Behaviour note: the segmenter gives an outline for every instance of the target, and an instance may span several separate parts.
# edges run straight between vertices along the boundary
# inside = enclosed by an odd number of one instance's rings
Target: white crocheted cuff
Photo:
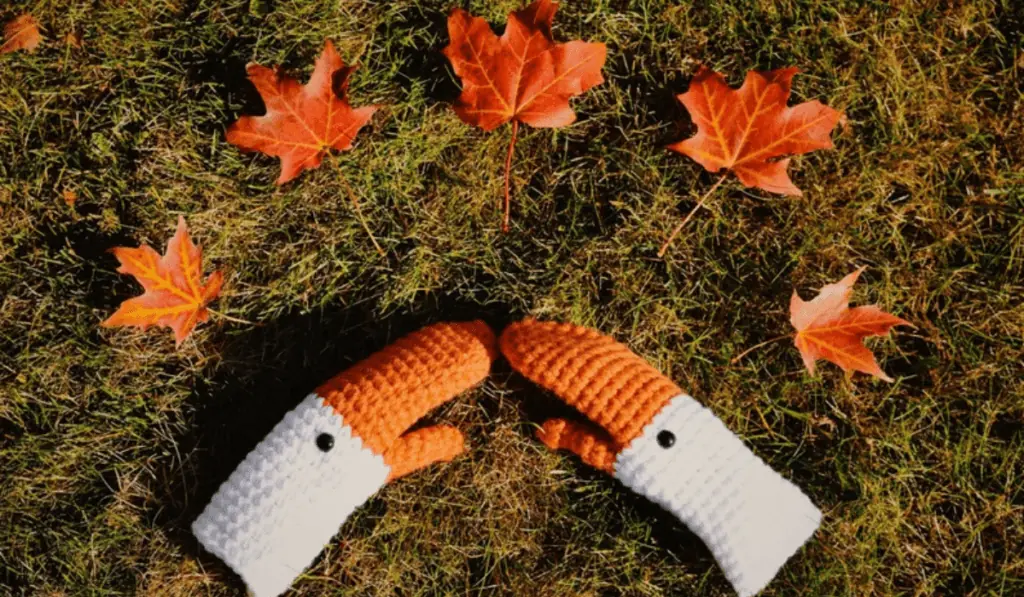
[[[782,566],[812,535],[820,523],[821,513],[797,487],[774,471],[755,455],[714,414],[687,395],[680,395],[666,405],[636,439],[616,457],[615,476],[625,485],[671,512],[705,542],[740,597],[752,596],[768,584]]]
[[[243,579],[253,597],[275,597],[286,591],[293,581],[318,555],[353,511],[384,485],[390,472],[382,457],[368,450],[337,413],[313,393],[288,414],[245,459],[221,486],[192,526],[193,533],[204,547],[231,567]]]

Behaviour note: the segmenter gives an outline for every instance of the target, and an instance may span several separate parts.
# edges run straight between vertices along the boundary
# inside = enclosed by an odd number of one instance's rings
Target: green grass
[[[502,236],[498,208],[508,127],[487,134],[461,123],[449,107],[459,90],[442,55],[448,2],[269,1],[165,0],[110,2],[12,1],[0,6],[0,21],[30,10],[46,28],[41,51],[0,57],[0,595],[235,595],[242,585],[219,561],[199,550],[187,527],[211,493],[278,418],[320,381],[406,332],[435,320],[483,317],[498,327],[528,314],[594,326],[626,342],[706,403],[774,467],[801,486],[826,513],[822,530],[776,579],[764,595],[1018,595],[1024,593],[1024,306],[1024,8],[1016,1],[874,1],[566,2],[554,23],[556,38],[607,42],[606,82],[574,101],[580,122],[561,130],[522,129],[513,170],[513,229]],[[431,414],[468,432],[469,454],[387,487],[344,526],[338,540],[295,586],[298,595],[730,595],[728,584],[698,540],[657,509],[567,455],[546,452],[531,434],[555,401],[501,367],[483,387]],[[767,195],[730,181],[689,224],[664,260],[657,246],[716,178],[663,146],[693,132],[675,97],[703,62],[739,82],[745,70],[797,65],[793,100],[819,99],[848,113],[849,128],[835,134],[836,149],[796,158],[790,169],[802,198]],[[362,64],[352,83],[353,104],[385,104],[352,150],[278,189],[277,161],[226,145],[223,131],[239,114],[258,113],[261,103],[244,78],[244,63],[280,64],[306,77],[327,36],[345,58]],[[97,324],[139,288],[116,272],[113,245],[165,244],[182,213],[213,267],[227,271],[228,286],[214,308],[254,326],[214,318],[176,351],[169,331],[102,330]],[[794,288],[805,297],[863,264],[869,266],[855,292],[855,304],[877,303],[918,326],[871,344],[894,384],[857,377],[852,384],[831,364],[809,377],[790,342],[773,343],[732,365],[731,359],[749,346],[790,331],[786,306]],[[379,257],[351,208],[341,177],[350,182],[387,257]],[[473,1],[468,6],[497,25],[518,3]],[[80,50],[61,41],[71,31],[82,35]],[[66,189],[80,196],[73,210],[61,198]]]

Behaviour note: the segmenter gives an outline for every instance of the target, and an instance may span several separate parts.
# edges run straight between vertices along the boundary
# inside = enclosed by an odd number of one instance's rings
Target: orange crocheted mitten
[[[402,338],[323,384],[280,422],[223,483],[191,528],[204,547],[237,571],[255,597],[277,597],[311,563],[352,512],[388,482],[436,462],[448,461],[463,451],[463,435],[449,425],[407,430],[429,411],[485,379],[497,354],[496,337],[484,322],[435,324]]]
[[[558,419],[546,421],[537,436],[550,448],[572,450],[587,464],[612,474],[626,486],[673,513],[706,543],[739,596],[747,597],[760,591],[819,526],[821,513],[800,490],[757,457],[708,410],[622,344],[594,330],[573,325],[526,320],[509,326],[499,339],[502,352],[517,372],[552,392],[586,416],[590,422],[576,422]]]

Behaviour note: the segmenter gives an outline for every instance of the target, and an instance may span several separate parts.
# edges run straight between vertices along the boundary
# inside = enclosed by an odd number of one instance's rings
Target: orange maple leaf
[[[810,301],[803,301],[794,290],[790,304],[790,320],[796,331],[794,341],[809,372],[814,373],[816,360],[825,359],[839,366],[846,372],[860,371],[889,382],[894,381],[882,371],[870,350],[863,345],[862,340],[867,337],[887,335],[893,326],[901,325],[914,326],[908,322],[883,311],[876,306],[863,306],[850,309],[848,303],[853,285],[865,268],[863,267],[835,283],[824,286],[817,297]]]
[[[669,146],[671,150],[687,155],[712,173],[724,168],[734,171],[744,185],[787,195],[800,195],[801,191],[791,181],[786,171],[790,158],[776,159],[781,156],[807,153],[814,150],[832,148],[831,132],[840,120],[841,113],[816,101],[806,102],[793,107],[787,107],[793,76],[798,72],[797,68],[786,68],[765,72],[750,71],[740,89],[731,89],[723,76],[702,66],[686,92],[677,98],[686,108],[699,131],[692,137]]]
[[[23,49],[30,52],[34,51],[40,43],[42,38],[39,29],[39,22],[29,14],[25,14],[13,19],[4,26],[4,41],[0,46],[0,54],[12,52]]]
[[[509,121],[513,123],[512,136],[506,161],[505,180],[505,212],[504,229],[508,229],[509,175],[519,122],[540,128],[564,127],[575,121],[576,115],[569,104],[569,99],[604,81],[601,71],[606,58],[605,44],[580,41],[554,43],[551,27],[558,4],[549,0],[537,0],[524,9],[510,13],[504,33],[498,38],[484,19],[472,16],[462,9],[453,9],[448,19],[450,44],[443,50],[464,87],[453,108],[461,119],[468,124],[490,131]]]
[[[202,249],[191,241],[184,218],[179,216],[177,231],[168,244],[166,254],[162,256],[146,244],[138,248],[119,247],[111,249],[121,265],[117,272],[134,276],[145,290],[143,295],[124,301],[118,310],[100,325],[105,327],[134,326],[146,329],[153,324],[173,329],[178,347],[198,323],[206,321],[210,316],[206,305],[219,295],[223,281],[222,272],[216,271],[202,284]]]
[[[377,107],[370,106],[353,109],[348,102],[347,93],[350,77],[356,66],[346,67],[331,42],[327,40],[309,81],[306,85],[281,74],[279,68],[269,68],[255,64],[247,65],[248,78],[255,86],[266,106],[266,114],[262,116],[243,116],[227,130],[227,141],[246,151],[258,151],[281,159],[281,173],[276,183],[281,185],[297,177],[303,170],[317,168],[330,149],[349,150],[357,133],[370,119]]]
[[[501,37],[496,36],[484,19],[472,16],[462,9],[453,9],[448,20],[450,43],[443,51],[450,61],[456,74],[461,78],[463,90],[454,107],[456,112],[464,122],[489,131],[513,119],[540,128],[565,126],[575,121],[576,117],[568,102],[569,98],[603,82],[601,71],[606,57],[605,44],[579,41],[558,44],[553,41],[551,27],[558,4],[547,0],[538,0],[526,8],[509,14],[505,31]]]

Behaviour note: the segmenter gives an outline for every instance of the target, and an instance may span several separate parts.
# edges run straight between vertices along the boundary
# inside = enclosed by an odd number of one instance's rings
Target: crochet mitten
[[[507,327],[500,339],[501,350],[516,371],[550,391],[588,417],[591,423],[557,419],[546,421],[537,435],[550,449],[567,449],[577,454],[585,463],[611,474],[623,484],[674,514],[707,545],[737,593],[742,597],[756,594],[771,580],[783,564],[812,535],[820,523],[821,513],[797,487],[776,473],[746,447],[720,420],[625,346],[596,331],[572,325],[525,320]]]
[[[238,573],[254,597],[274,597],[285,591],[337,532],[348,516],[386,483],[436,462],[449,461],[464,450],[461,432],[445,425],[406,431],[425,413],[485,379],[497,352],[495,335],[484,322],[439,323],[408,335],[324,383],[284,417],[221,486],[191,528],[202,545]]]

